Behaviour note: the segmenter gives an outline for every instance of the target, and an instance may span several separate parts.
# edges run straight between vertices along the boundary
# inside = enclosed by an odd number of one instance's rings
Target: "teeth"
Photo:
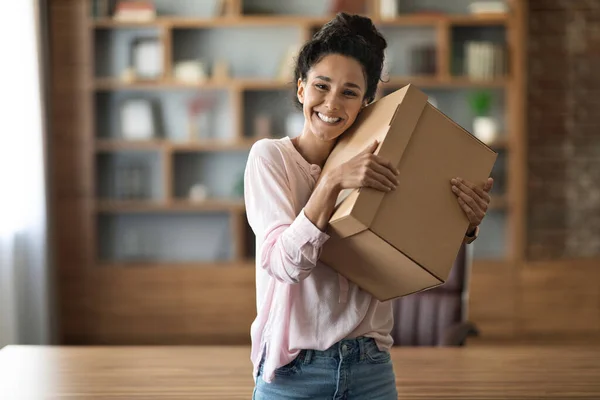
[[[319,118],[324,121],[328,123],[335,123],[341,120],[341,118],[331,118],[324,115],[320,113],[317,113]]]

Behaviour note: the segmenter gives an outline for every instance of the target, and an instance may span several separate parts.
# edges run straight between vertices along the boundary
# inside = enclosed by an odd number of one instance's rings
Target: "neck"
[[[298,151],[309,163],[319,165],[317,166],[323,167],[336,142],[335,140],[329,141],[322,141],[309,131],[304,131],[301,135],[295,138],[293,142]]]

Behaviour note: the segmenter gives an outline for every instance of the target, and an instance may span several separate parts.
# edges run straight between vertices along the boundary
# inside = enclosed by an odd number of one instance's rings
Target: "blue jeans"
[[[272,383],[267,383],[261,379],[262,363],[259,365],[258,376],[253,396],[254,400],[294,399],[333,400],[339,399],[350,400],[354,399],[377,400],[394,400],[398,398],[393,367],[389,352],[378,350],[374,339],[361,337],[356,339],[348,339],[340,341],[325,351],[303,350],[295,360],[275,371],[275,377]]]

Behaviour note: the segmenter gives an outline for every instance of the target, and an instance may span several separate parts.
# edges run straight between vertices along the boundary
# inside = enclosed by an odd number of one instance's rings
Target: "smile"
[[[329,117],[319,112],[317,112],[317,117],[318,115],[319,119],[329,124],[334,124],[342,120],[338,117]]]

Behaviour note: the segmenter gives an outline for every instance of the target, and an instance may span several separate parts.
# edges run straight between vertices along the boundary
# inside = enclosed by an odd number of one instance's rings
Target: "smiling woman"
[[[257,315],[251,330],[255,385],[254,399],[340,398],[381,400],[398,398],[389,350],[393,341],[390,333],[393,325],[392,302],[381,302],[327,265],[319,261],[322,247],[329,238],[325,231],[341,190],[366,187],[385,192],[396,190],[398,172],[393,164],[374,153],[378,146],[376,140],[359,154],[334,170],[321,174],[322,168],[340,136],[350,128],[363,108],[373,101],[382,72],[386,42],[368,17],[340,13],[303,46],[298,56],[295,72],[297,87],[295,96],[305,118],[301,134],[293,138],[259,140],[252,148],[245,169],[244,187],[247,218],[256,238],[256,283]],[[464,209],[479,204],[485,210],[488,199],[473,203],[475,193],[466,182],[457,181],[455,194],[463,196]],[[480,223],[482,212],[471,212],[473,221]]]
[[[304,116],[304,126],[300,135],[292,139],[264,139],[254,145],[249,156],[245,174],[245,197],[248,220],[256,236],[257,256],[257,316],[251,328],[256,399],[343,398],[397,399],[393,369],[388,350],[392,343],[390,333],[392,326],[391,303],[381,303],[329,267],[318,261],[322,246],[328,239],[325,229],[341,190],[368,186],[383,191],[393,190],[397,184],[395,168],[387,161],[373,154],[377,146],[376,141],[361,154],[331,174],[322,177],[318,185],[321,169],[339,137],[353,124],[360,111],[374,99],[382,68],[386,42],[368,18],[340,13],[319,32],[300,50],[295,71],[297,85],[296,98]]]

